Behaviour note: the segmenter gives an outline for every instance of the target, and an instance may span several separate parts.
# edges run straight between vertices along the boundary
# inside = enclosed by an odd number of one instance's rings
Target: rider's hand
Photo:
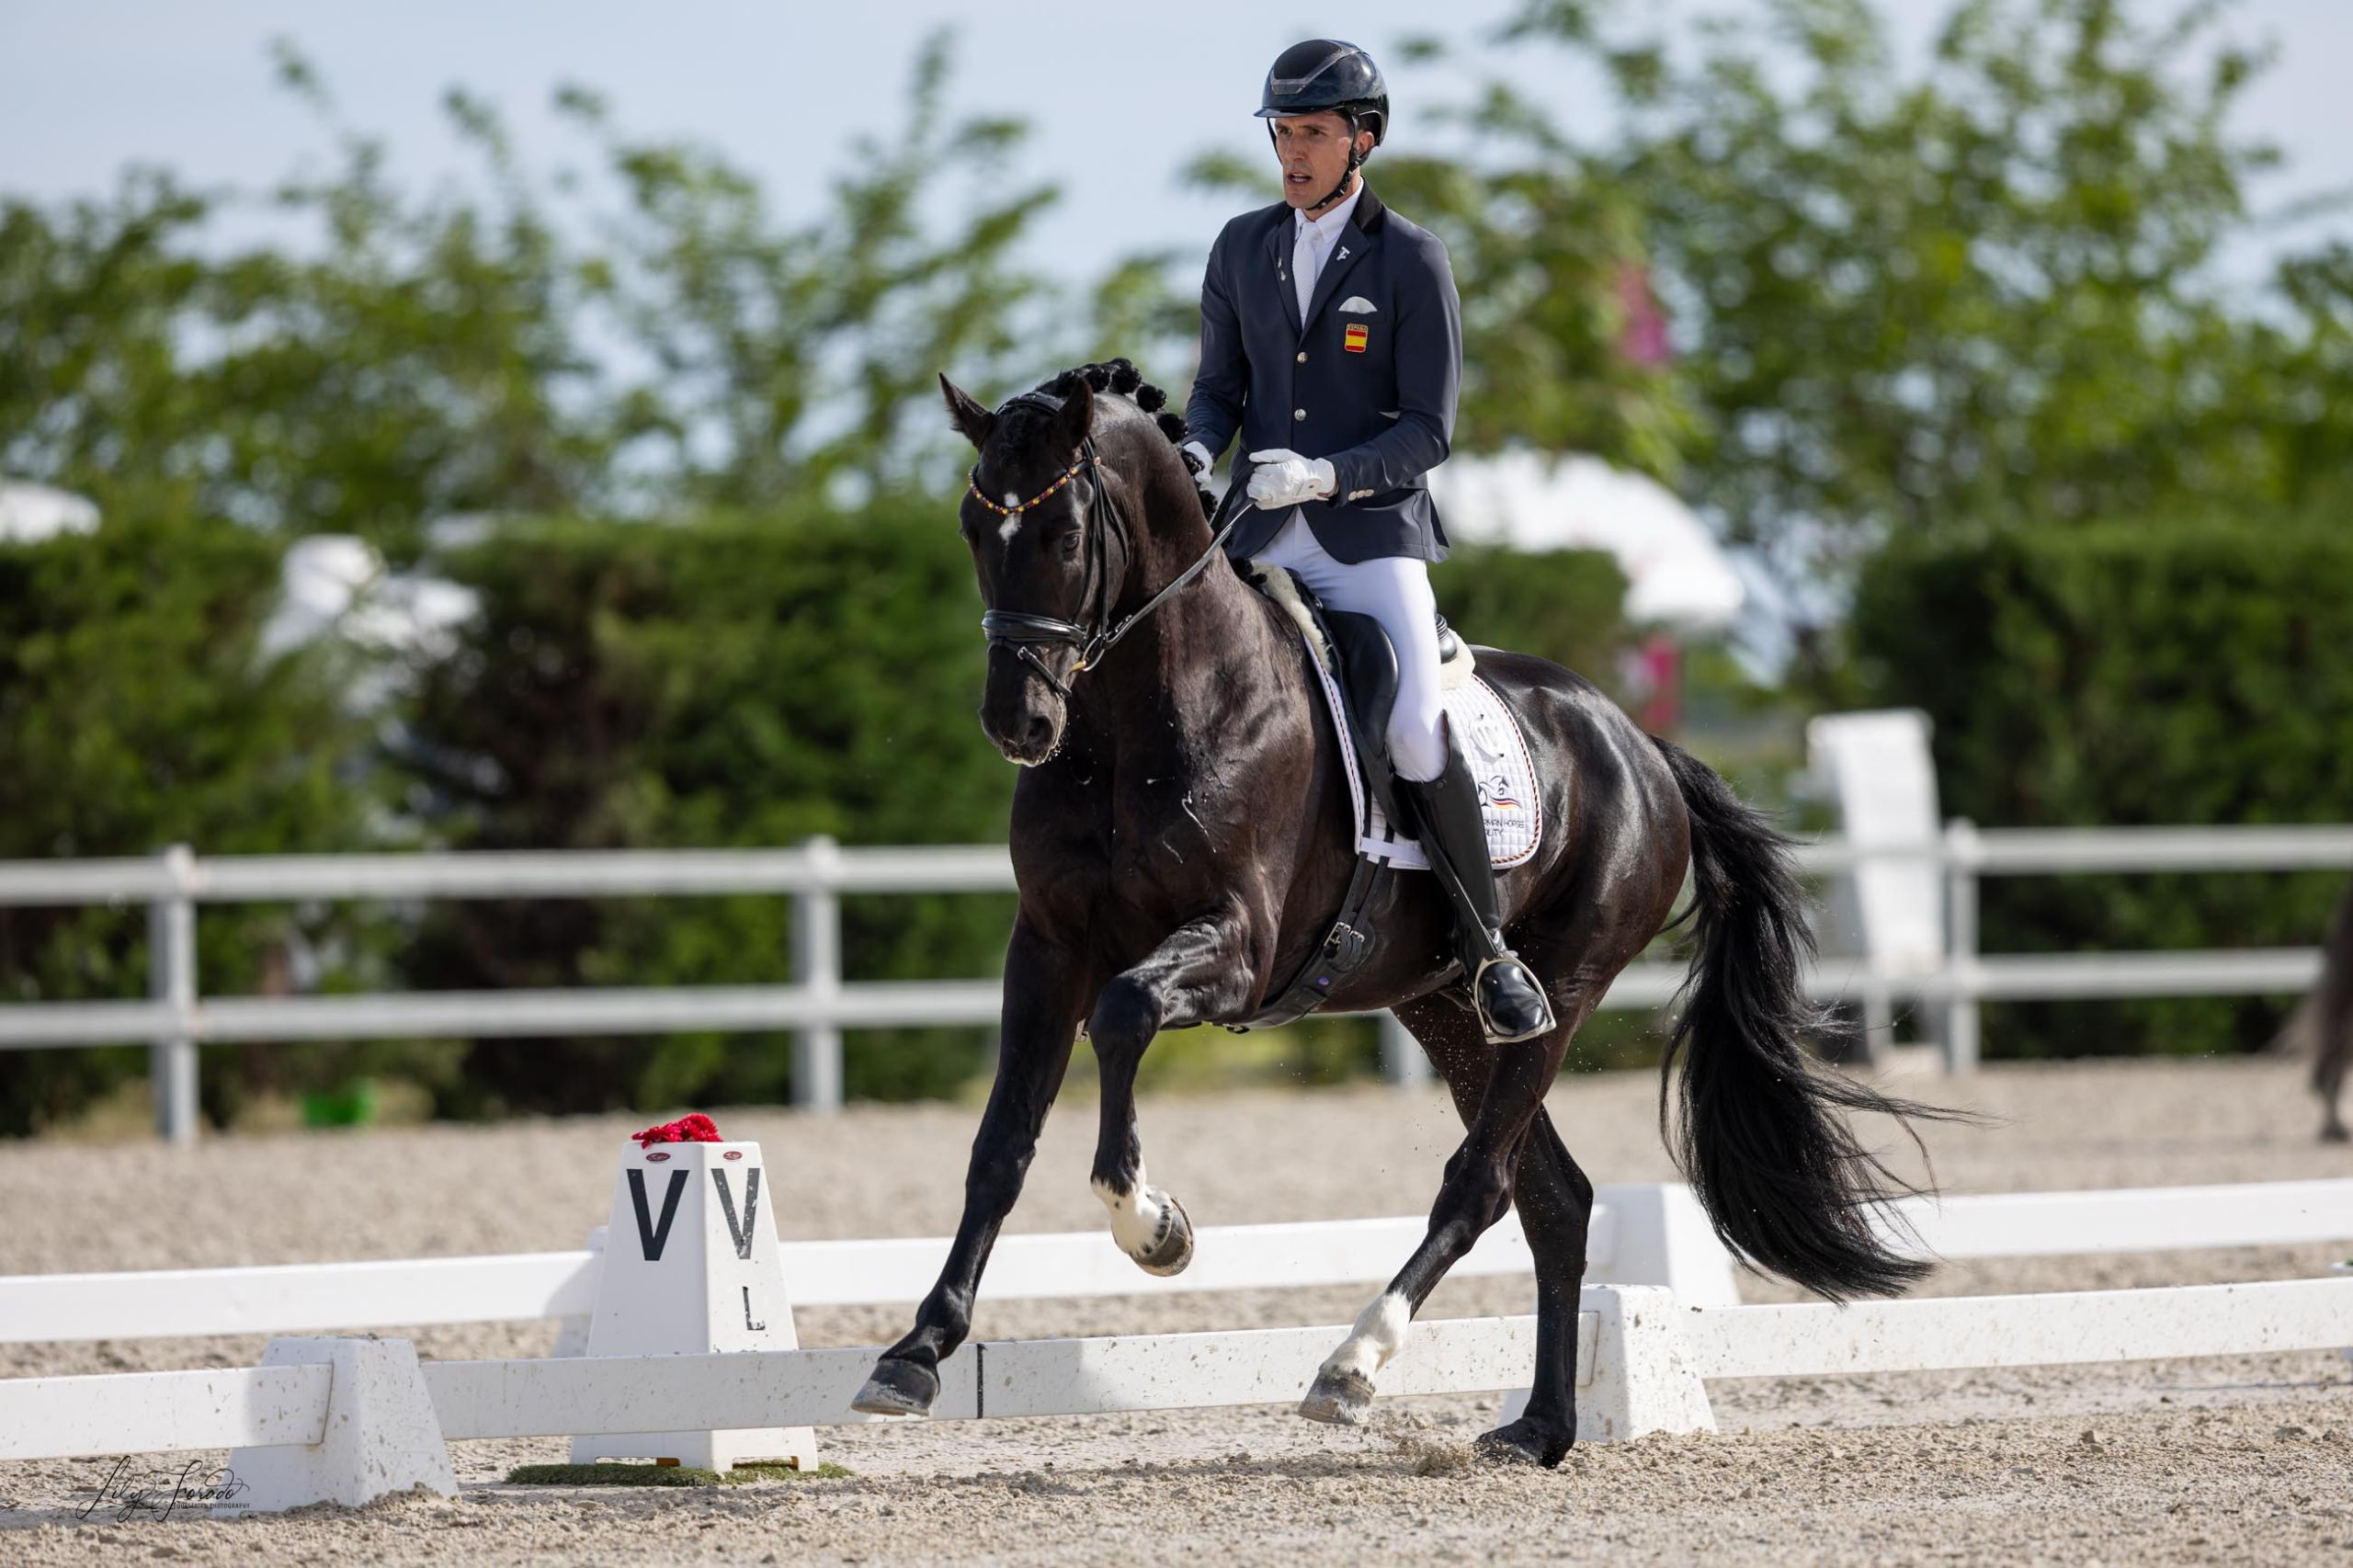
[[[1246,489],[1252,502],[1262,509],[1277,509],[1331,495],[1337,484],[1332,463],[1324,459],[1308,459],[1284,448],[1250,452],[1250,460],[1256,465],[1250,476]]]
[[[1206,475],[1213,465],[1213,459],[1204,444],[1197,440],[1188,440],[1181,446],[1180,450],[1192,472],[1197,476]]]

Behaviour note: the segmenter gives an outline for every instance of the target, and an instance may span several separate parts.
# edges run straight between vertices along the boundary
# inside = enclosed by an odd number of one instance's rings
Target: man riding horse
[[[1460,310],[1446,248],[1438,237],[1387,209],[1359,172],[1389,126],[1388,93],[1377,65],[1355,44],[1317,38],[1285,50],[1267,73],[1259,108],[1283,171],[1283,201],[1231,221],[1213,245],[1202,287],[1199,363],[1187,411],[1188,452],[1204,472],[1240,430],[1247,455],[1233,474],[1260,512],[1228,537],[1229,555],[1293,571],[1329,608],[1369,615],[1381,624],[1397,653],[1399,686],[1386,736],[1402,801],[1453,912],[1456,951],[1489,1041],[1529,1040],[1556,1027],[1544,989],[1505,944],[1478,787],[1440,706],[1440,644],[1427,564],[1445,560],[1447,541],[1426,478],[1449,453],[1461,368]]]
[[[1322,1422],[1361,1422],[1428,1295],[1503,1213],[1518,1210],[1537,1276],[1535,1343],[1527,1407],[1479,1442],[1492,1460],[1558,1465],[1575,1438],[1579,1299],[1595,1194],[1544,1105],[1578,1028],[1667,921],[1690,873],[1693,974],[1668,1051],[1672,1146],[1726,1244],[1755,1264],[1833,1297],[1896,1292],[1927,1271],[1873,1223],[1895,1183],[1842,1113],[1919,1113],[1808,1061],[1805,898],[1780,835],[1698,758],[1650,735],[1575,673],[1527,654],[1481,649],[1475,685],[1529,764],[1529,855],[1495,874],[1473,786],[1437,697],[1437,635],[1427,571],[1445,544],[1423,477],[1447,452],[1459,375],[1458,304],[1439,243],[1380,205],[1358,172],[1387,127],[1380,76],[1358,49],[1319,40],[1279,60],[1263,102],[1286,176],[1286,201],[1226,226],[1204,282],[1202,360],[1187,421],[1124,360],[1075,368],[991,410],[941,376],[947,414],[975,451],[956,522],[972,560],[990,652],[978,719],[989,739],[1019,767],[1007,834],[1019,899],[1006,949],[995,1078],[971,1151],[961,1217],[937,1280],[852,1403],[873,1415],[926,1415],[969,1333],[988,1255],[1017,1198],[1077,1040],[1086,1040],[1100,1069],[1093,1187],[1118,1247],[1151,1275],[1178,1273],[1195,1250],[1183,1204],[1147,1176],[1134,1092],[1142,1056],[1160,1032],[1208,1022],[1245,1028],[1303,985],[1332,1011],[1392,1010],[1445,1078],[1465,1135],[1441,1172],[1426,1233],[1303,1390],[1300,1414]],[[1290,566],[1327,604],[1379,619],[1405,666],[1387,743],[1445,901],[1418,877],[1368,873],[1353,813],[1361,779],[1324,699],[1319,654],[1290,609],[1223,566],[1225,551]],[[1193,477],[1240,432],[1247,455],[1226,502],[1205,506]],[[1302,1136],[1336,1136],[1327,1110],[1301,1104]]]

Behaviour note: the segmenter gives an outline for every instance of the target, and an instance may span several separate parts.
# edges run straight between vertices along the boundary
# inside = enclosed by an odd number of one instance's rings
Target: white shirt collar
[[[1319,218],[1309,219],[1304,212],[1294,210],[1296,222],[1295,234],[1311,229],[1315,231],[1319,244],[1328,247],[1336,237],[1339,230],[1347,225],[1365,189],[1364,183],[1359,176],[1353,191]]]

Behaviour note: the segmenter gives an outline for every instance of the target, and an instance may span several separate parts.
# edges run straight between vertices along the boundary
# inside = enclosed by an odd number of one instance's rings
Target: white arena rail
[[[198,1043],[399,1038],[427,1034],[517,1037],[718,1030],[793,1030],[793,1101],[819,1110],[839,1104],[844,1029],[938,1024],[995,1025],[1001,991],[995,978],[847,983],[842,977],[838,904],[843,894],[1012,891],[1010,855],[1003,845],[842,848],[823,836],[790,849],[414,853],[405,855],[201,857],[178,845],[152,858],[0,862],[0,905],[147,904],[151,922],[150,999],[0,1005],[0,1050],[149,1043],[158,1131],[175,1142],[196,1136]],[[197,909],[205,903],[687,895],[767,894],[794,900],[792,983],[283,997],[207,997],[199,995]],[[1981,1001],[2298,992],[2311,985],[2321,966],[2316,949],[1987,955],[1979,953],[1977,884],[1987,876],[2353,868],[2353,827],[2321,825],[1982,830],[1958,821],[1927,843],[1859,847],[1834,839],[1797,846],[1800,868],[1814,875],[1887,862],[1932,864],[1946,881],[1947,939],[1941,964],[1918,972],[1877,972],[1859,961],[1823,964],[1805,978],[1816,1000],[1906,997],[1941,1009],[1948,1066],[1961,1071],[1976,1065]],[[1600,1006],[1625,1008],[1665,1006],[1685,979],[1681,964],[1646,961],[1620,975]],[[1404,1029],[1382,1013],[1382,1068],[1395,1083],[1423,1082],[1427,1063]]]
[[[242,1490],[232,1506],[263,1511],[328,1500],[348,1504],[414,1487],[455,1492],[445,1444],[453,1440],[631,1432],[657,1409],[716,1428],[814,1426],[869,1420],[847,1408],[878,1348],[418,1364],[407,1342],[288,1338],[272,1343],[268,1366],[255,1371],[133,1374],[0,1381],[0,1460],[234,1448],[227,1469]],[[2353,1278],[2275,1283],[1828,1306],[1678,1307],[1662,1289],[1597,1287],[1586,1291],[1577,1343],[1581,1440],[1714,1428],[1701,1379],[2067,1364],[2336,1348],[2353,1335]],[[938,1419],[985,1419],[1285,1403],[1298,1396],[1347,1325],[970,1344],[942,1366]],[[1518,1317],[1419,1323],[1381,1380],[1383,1394],[1466,1393],[1506,1389],[1522,1380],[1532,1357],[1534,1319]]]
[[[209,1269],[24,1276],[0,1278],[0,1343],[62,1342],[583,1318],[593,1310],[602,1263],[595,1249],[560,1253]],[[1903,1202],[1893,1238],[1946,1260],[2353,1242],[2353,1179],[2102,1191],[1958,1196]],[[1406,1216],[1368,1220],[1201,1227],[1188,1271],[1167,1279],[1144,1276],[1097,1231],[1001,1237],[983,1288],[995,1300],[1079,1298],[1381,1282],[1391,1276],[1425,1233],[1426,1219]],[[1588,1276],[1593,1282],[1671,1287],[1687,1306],[1736,1303],[1734,1275],[1685,1187],[1669,1184],[1602,1186],[1589,1231]],[[949,1237],[779,1243],[784,1277],[796,1307],[918,1301],[936,1280]],[[1458,1278],[1528,1275],[1533,1267],[1516,1215],[1507,1214],[1450,1273]]]

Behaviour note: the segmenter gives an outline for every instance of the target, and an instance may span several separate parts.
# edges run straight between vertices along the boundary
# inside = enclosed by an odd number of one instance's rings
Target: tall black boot
[[[1454,911],[1456,949],[1487,1041],[1505,1044],[1552,1031],[1556,1022],[1545,992],[1530,971],[1505,946],[1500,929],[1499,903],[1476,785],[1449,728],[1447,767],[1439,778],[1427,782],[1395,778],[1399,797],[1415,816],[1418,837]]]

